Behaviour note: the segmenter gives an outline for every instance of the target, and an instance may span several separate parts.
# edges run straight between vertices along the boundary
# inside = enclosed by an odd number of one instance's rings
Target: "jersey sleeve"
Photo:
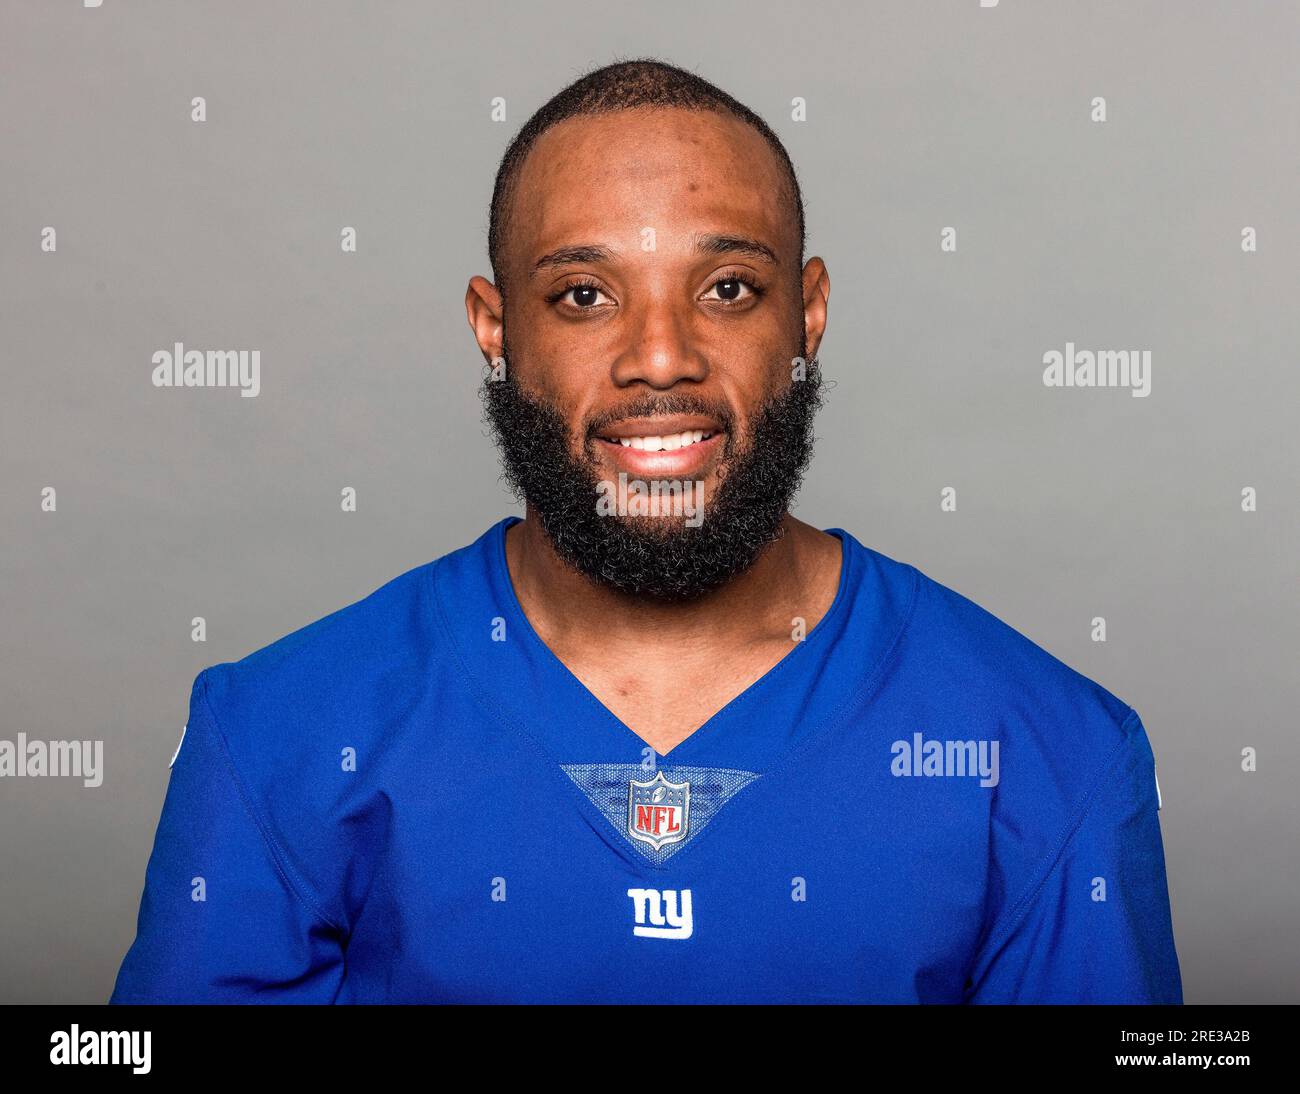
[[[966,1001],[975,1004],[1181,1004],[1182,986],[1173,936],[1152,751],[1140,720],[1133,711],[1125,724],[1126,735],[1062,841],[1059,851],[994,927],[974,966]]]
[[[205,674],[194,681],[187,724],[172,770],[146,873],[135,938],[120,968],[110,1003],[332,1003],[344,977],[342,932],[321,913],[306,881],[294,872],[233,765],[229,749],[207,701]]]

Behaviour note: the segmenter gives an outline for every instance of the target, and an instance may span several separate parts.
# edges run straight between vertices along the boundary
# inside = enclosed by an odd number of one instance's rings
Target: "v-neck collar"
[[[785,656],[665,755],[655,755],[655,766],[687,764],[733,768],[758,773],[769,770],[793,744],[815,730],[825,715],[837,710],[858,694],[897,635],[915,584],[900,572],[912,570],[866,549],[841,528],[825,529],[841,541],[842,562],[836,595],[824,616]],[[491,704],[520,726],[559,763],[642,763],[653,753],[650,746],[607,708],[545,644],[525,615],[510,578],[505,549],[505,532],[522,518],[510,516],[495,524],[474,544],[441,560],[432,575],[443,620],[459,648],[462,664]],[[489,619],[479,614],[484,600],[492,611]]]

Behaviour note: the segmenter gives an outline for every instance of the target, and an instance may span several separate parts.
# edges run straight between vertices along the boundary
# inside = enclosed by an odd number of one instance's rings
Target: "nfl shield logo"
[[[649,844],[656,850],[685,839],[688,831],[690,795],[690,782],[670,783],[660,771],[654,779],[646,782],[630,781],[628,815],[628,832],[631,838]]]

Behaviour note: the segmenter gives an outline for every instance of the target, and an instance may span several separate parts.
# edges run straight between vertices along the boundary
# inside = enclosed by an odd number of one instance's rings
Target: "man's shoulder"
[[[994,723],[1006,737],[1034,738],[1040,745],[1081,758],[1082,753],[1106,754],[1132,736],[1139,718],[1132,707],[1101,684],[1070,665],[980,603],[915,567],[872,551],[882,566],[913,574],[914,600],[901,654],[925,679],[937,698],[958,705],[971,722]]]
[[[184,769],[189,748],[190,774],[182,784],[190,794],[215,794],[214,780],[232,780],[244,805],[285,868],[296,873],[317,908],[336,925],[348,922],[343,893],[351,861],[377,834],[371,823],[347,824],[350,793],[364,797],[368,781],[418,755],[429,730],[428,718],[401,718],[456,678],[447,656],[435,589],[439,568],[458,551],[403,572],[361,598],[238,659],[208,667],[193,682],[186,731],[172,763]]]
[[[1129,709],[1127,704],[1096,682],[1081,673],[981,603],[959,592],[918,569],[918,614],[933,638],[950,642],[953,650],[972,671],[986,675],[1009,686],[1062,688],[1079,691],[1090,696],[1112,713],[1122,715]]]
[[[898,664],[901,692],[915,719],[913,730],[932,740],[987,741],[998,746],[997,792],[989,807],[1007,821],[995,832],[993,854],[1009,876],[1019,870],[1016,883],[1028,885],[1088,815],[1099,825],[1124,824],[1128,817],[1161,807],[1153,751],[1139,712],[1094,679],[1077,670],[981,604],[912,566],[916,579],[915,604]]]
[[[386,704],[401,704],[403,689],[429,681],[445,658],[447,646],[437,587],[440,570],[468,565],[483,553],[487,533],[475,542],[410,569],[357,600],[287,634],[240,659],[209,666],[195,682],[195,690],[220,725],[254,723],[294,726],[306,720],[327,721],[340,714],[356,717]]]
[[[429,562],[409,570],[357,600],[279,638],[235,661],[216,664],[207,669],[209,699],[222,706],[261,694],[269,687],[290,687],[304,682],[330,687],[400,663],[411,657],[431,634],[427,618],[431,572],[438,562]]]

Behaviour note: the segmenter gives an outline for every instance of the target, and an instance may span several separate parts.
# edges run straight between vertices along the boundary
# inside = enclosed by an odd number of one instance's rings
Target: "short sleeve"
[[[1153,756],[1141,719],[1132,711],[1125,725],[1126,734],[1056,852],[1023,895],[996,924],[974,965],[966,1001],[973,1004],[1181,1004],[1182,988],[1172,928]]]
[[[147,867],[135,938],[122,963],[109,1003],[332,1003],[337,996],[345,974],[341,933],[318,909],[305,879],[295,877],[243,785],[207,700],[205,674],[200,674],[192,689],[189,719],[171,769],[170,780]]]

